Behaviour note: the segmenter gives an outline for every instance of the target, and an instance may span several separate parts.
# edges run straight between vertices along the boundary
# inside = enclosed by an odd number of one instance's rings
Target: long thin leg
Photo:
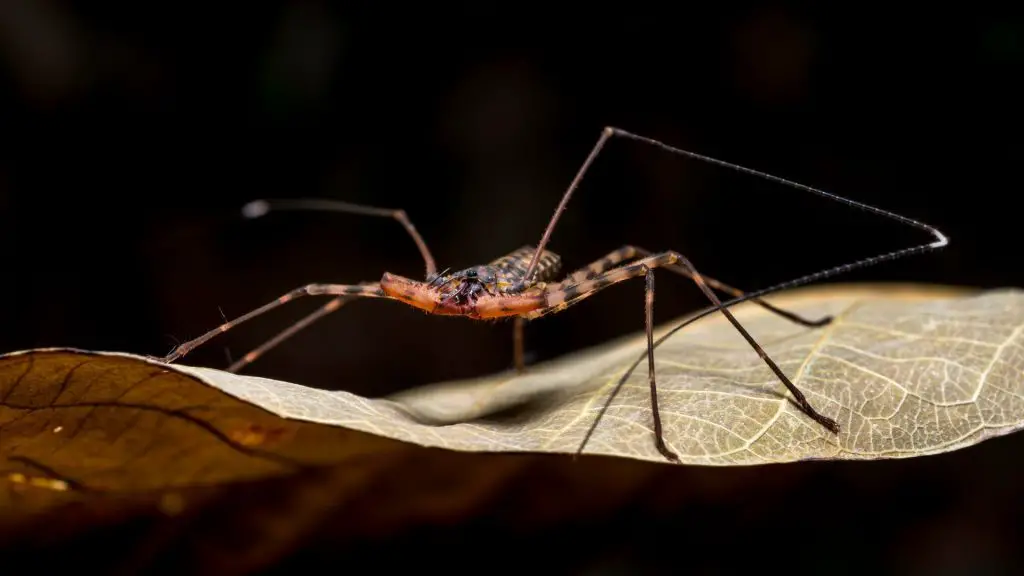
[[[342,297],[335,297],[317,310],[291,325],[282,331],[229,366],[226,371],[232,373],[236,373],[241,369],[253,362],[271,349],[319,319],[339,309],[347,300]]]
[[[650,395],[656,447],[661,454],[671,461],[679,462],[678,456],[668,448],[664,440],[659,408],[655,376],[653,332],[654,275],[653,268],[643,266],[645,277],[645,330],[647,341],[647,354],[648,358]]]
[[[404,210],[374,207],[323,199],[302,199],[298,200],[256,200],[246,204],[242,211],[245,216],[253,218],[262,216],[271,211],[294,210],[332,211],[382,217],[391,217],[400,223],[416,244],[424,262],[426,279],[431,280],[437,273],[435,261],[426,243],[407,215]],[[321,318],[341,308],[346,302],[345,298],[339,297],[328,302],[310,314],[289,326],[267,341],[249,352],[229,367],[226,371],[235,373],[256,360],[270,350]]]
[[[593,279],[622,262],[650,256],[652,252],[642,248],[631,245],[626,245],[595,261],[586,267],[576,271],[560,282],[549,287],[549,291],[557,291],[582,282]],[[809,327],[819,327],[827,324],[832,320],[832,316],[825,316],[816,320],[807,319],[795,313],[778,308],[758,298],[751,299],[758,305],[795,323]],[[743,296],[745,292],[705,275],[704,279],[710,287],[735,296]],[[675,272],[692,279],[692,274],[685,267],[677,265],[672,265],[665,267]]]
[[[807,415],[834,433],[839,433],[839,424],[834,420],[821,414],[811,406],[802,392],[791,382],[774,361],[716,296],[704,277],[699,273],[688,259],[673,250],[644,258],[635,263],[614,269],[587,280],[560,290],[548,292],[546,296],[546,307],[523,316],[531,320],[545,315],[559,312],[611,285],[646,274],[648,270],[655,268],[667,268],[672,271],[674,265],[680,265],[690,273],[685,275],[692,279],[715,306],[729,321],[792,394],[796,402]],[[648,346],[651,351],[649,361],[649,378],[652,390],[652,411],[656,411],[656,388],[654,372],[652,335],[648,335]],[[660,428],[660,415],[655,415],[656,428]],[[663,438],[655,441],[663,443]]]
[[[894,260],[907,255],[925,252],[943,247],[946,242],[944,237],[933,243],[899,250],[867,258],[807,275],[780,283],[739,296],[723,303],[719,306],[712,305],[692,315],[669,330],[653,343],[655,349],[670,339],[673,335],[705,317],[717,312],[722,308],[730,308],[741,303],[754,300],[762,296],[797,287],[849,270],[866,267],[881,262]],[[648,349],[632,362],[616,383],[577,449],[576,455],[581,454],[597,426],[621,389],[648,353]]]
[[[531,286],[531,275],[535,273],[539,260],[559,220],[576,188],[609,139],[614,136],[618,136],[654,146],[677,155],[699,160],[794,188],[893,220],[929,233],[932,238],[930,243],[913,246],[865,258],[823,270],[761,290],[736,297],[729,305],[748,300],[753,300],[779,290],[800,286],[846,272],[912,255],[939,249],[948,245],[949,237],[931,225],[886,210],[762,172],[677,148],[658,141],[613,127],[606,127],[564,193],[536,247],[536,251],[521,280],[513,287],[513,291],[522,291]],[[727,310],[708,289],[709,282],[702,282],[703,278],[694,273],[693,279],[716,305],[701,315],[721,310],[752,345],[756,345]],[[791,391],[795,391],[795,387],[781,373],[767,355],[762,355]],[[570,300],[565,293],[581,289],[580,284],[563,288],[561,299]],[[671,334],[688,325],[688,321],[677,326],[659,340],[655,347]],[[828,418],[822,423],[831,429],[838,430],[838,424]],[[609,404],[625,380],[625,375],[608,399]],[[555,312],[564,308],[559,301],[551,305]],[[551,312],[543,310],[525,317],[532,318]],[[795,394],[802,405],[809,406],[800,394]],[[630,368],[626,375],[641,361],[642,356]],[[596,419],[586,438],[597,424]],[[586,442],[585,438],[580,450]]]
[[[331,284],[311,284],[292,290],[273,301],[253,310],[210,331],[194,339],[178,345],[171,353],[159,360],[166,363],[170,363],[179,359],[214,337],[227,331],[243,323],[300,297],[316,295],[329,295],[342,296],[350,298],[389,298],[378,284],[348,285]]]
[[[424,261],[426,277],[429,281],[436,273],[436,265],[433,257],[424,240],[410,220],[404,210],[373,207],[325,199],[281,199],[279,200],[255,200],[248,203],[242,208],[243,215],[249,218],[255,218],[263,216],[271,211],[294,210],[319,211],[330,211],[372,216],[393,218],[399,222],[415,242]]]
[[[835,201],[900,222],[927,232],[933,237],[934,241],[930,244],[908,248],[834,268],[799,280],[806,283],[812,277],[830,276],[841,272],[908,255],[946,246],[949,238],[933,226],[866,204],[831,193],[759,171],[674,147],[653,139],[635,134],[615,127],[605,127],[596,143],[566,190],[536,247],[536,251],[528,266],[522,279],[513,287],[515,291],[521,291],[530,286],[531,275],[535,272],[541,255],[570,199],[586,173],[609,139],[615,136],[647,144],[677,155],[699,160],[802,190]]]

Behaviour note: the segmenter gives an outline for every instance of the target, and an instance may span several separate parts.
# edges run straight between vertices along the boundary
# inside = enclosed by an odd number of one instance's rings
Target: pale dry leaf
[[[789,399],[788,392],[730,324],[717,315],[704,319],[675,335],[657,350],[659,396],[666,441],[687,465],[747,465],[817,459],[870,459],[920,456],[953,450],[1018,430],[1024,417],[1024,292],[1010,289],[970,295],[954,289],[877,287],[845,288],[827,287],[773,296],[771,302],[810,318],[833,314],[837,319],[825,328],[803,328],[747,303],[734,308],[736,315],[821,412],[838,420],[843,430],[835,437],[809,419]],[[315,422],[422,445],[464,451],[573,453],[616,381],[645,348],[642,336],[631,337],[536,366],[521,376],[505,374],[428,386],[383,399],[369,399],[338,391],[324,391],[291,383],[184,365],[164,366],[134,355],[104,354],[108,360],[191,376],[193,392],[176,396],[180,402],[216,401],[219,408],[202,410],[216,427],[215,410],[241,410],[248,402],[290,421]],[[590,439],[586,452],[664,462],[653,446],[646,364],[636,369]],[[0,357],[0,416],[11,390],[7,366],[30,351]],[[223,397],[200,394],[196,385],[217,389],[243,401],[232,404]],[[497,412],[528,404],[513,417],[495,418]],[[0,437],[0,449],[9,455],[11,442]],[[167,403],[160,396],[147,395],[146,401]],[[75,361],[75,353],[65,352],[64,364]],[[132,389],[109,391],[129,398]],[[0,417],[0,435],[7,426]],[[662,333],[676,321],[663,324]]]

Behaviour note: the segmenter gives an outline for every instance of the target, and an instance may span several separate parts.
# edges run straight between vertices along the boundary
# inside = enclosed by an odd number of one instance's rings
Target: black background
[[[693,4],[662,11],[632,3],[572,8],[553,4],[486,6],[444,11],[431,7],[343,7],[309,0],[244,5],[149,2],[117,7],[9,0],[0,5],[0,122],[7,147],[0,162],[0,240],[4,247],[0,349],[64,346],[159,355],[212,327],[305,283],[375,281],[384,270],[419,278],[423,269],[414,246],[394,221],[335,214],[290,213],[244,222],[237,211],[245,201],[263,197],[323,197],[406,209],[444,269],[474,265],[538,240],[559,197],[606,124],[854,198],[935,225],[952,239],[949,248],[834,278],[836,282],[905,281],[985,287],[1020,286],[1024,281],[1018,254],[1021,65],[1024,60],[1024,28],[1020,15],[971,8],[906,10],[823,6],[816,11]],[[707,274],[749,291],[864,256],[929,241],[926,234],[800,192],[618,140],[608,147],[572,202],[550,245],[571,270],[627,243],[683,252]],[[357,302],[306,330],[249,368],[247,373],[369,395],[505,369],[511,362],[511,326],[432,317],[390,302]],[[642,282],[624,284],[527,328],[527,347],[537,361],[642,329]],[[254,321],[196,351],[185,363],[222,367],[317,305],[312,298]],[[706,304],[688,281],[661,272],[656,312],[660,323]],[[1011,551],[972,547],[967,561],[1009,562]],[[1009,483],[1021,469],[1010,460],[998,472]],[[915,516],[911,507],[885,514]]]

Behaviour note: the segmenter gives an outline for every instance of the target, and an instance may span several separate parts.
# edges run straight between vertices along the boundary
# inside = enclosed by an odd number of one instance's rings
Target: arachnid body
[[[822,326],[832,319],[806,319],[763,301],[760,297],[783,288],[789,288],[876,263],[945,246],[949,240],[935,228],[915,220],[767,174],[669,146],[652,139],[610,127],[605,130],[568,187],[536,247],[526,246],[489,263],[450,273],[438,273],[433,256],[404,211],[369,207],[324,200],[258,201],[248,204],[243,212],[250,217],[260,216],[272,209],[302,209],[327,210],[394,218],[402,224],[421,251],[426,270],[424,280],[420,281],[385,272],[380,281],[356,285],[310,284],[291,291],[271,302],[178,347],[161,360],[172,363],[211,338],[296,298],[313,295],[332,295],[332,300],[229,367],[229,371],[236,371],[288,337],[352,299],[379,298],[399,301],[434,315],[454,315],[480,320],[514,318],[514,355],[516,370],[523,370],[523,322],[561,311],[608,287],[633,278],[645,278],[645,326],[647,341],[645,353],[624,375],[602,409],[602,414],[637,364],[647,357],[655,446],[668,460],[679,460],[664,440],[657,400],[654,350],[661,341],[687,324],[714,311],[722,313],[785,386],[806,415],[833,433],[839,433],[839,422],[818,412],[728,309],[731,305],[749,300],[793,322],[808,326]],[[693,158],[791,186],[922,229],[933,235],[933,242],[848,263],[749,294],[699,273],[690,261],[676,251],[653,252],[634,246],[625,246],[558,281],[561,259],[545,248],[558,221],[580,181],[607,141],[615,136],[648,144],[678,155]],[[708,310],[676,328],[656,343],[653,339],[654,270],[664,269],[691,279],[714,305]],[[600,418],[599,414],[579,448],[581,452]],[[735,297],[723,303],[715,293],[715,289]]]

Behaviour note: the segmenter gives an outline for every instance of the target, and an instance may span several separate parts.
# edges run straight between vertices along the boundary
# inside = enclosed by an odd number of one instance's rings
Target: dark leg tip
[[[834,434],[838,435],[840,431],[840,426],[837,421],[827,417],[819,415],[817,415],[816,420]]]
[[[834,316],[828,315],[814,321],[811,321],[811,325],[815,327],[819,327],[827,325],[831,323],[834,319]]]
[[[840,424],[835,420],[823,415],[818,412],[808,403],[805,400],[802,404],[798,404],[804,413],[833,433],[838,435],[840,431]]]
[[[660,454],[670,461],[676,463],[680,463],[680,458],[672,451],[666,446],[663,440],[659,438],[656,442],[656,446]]]

